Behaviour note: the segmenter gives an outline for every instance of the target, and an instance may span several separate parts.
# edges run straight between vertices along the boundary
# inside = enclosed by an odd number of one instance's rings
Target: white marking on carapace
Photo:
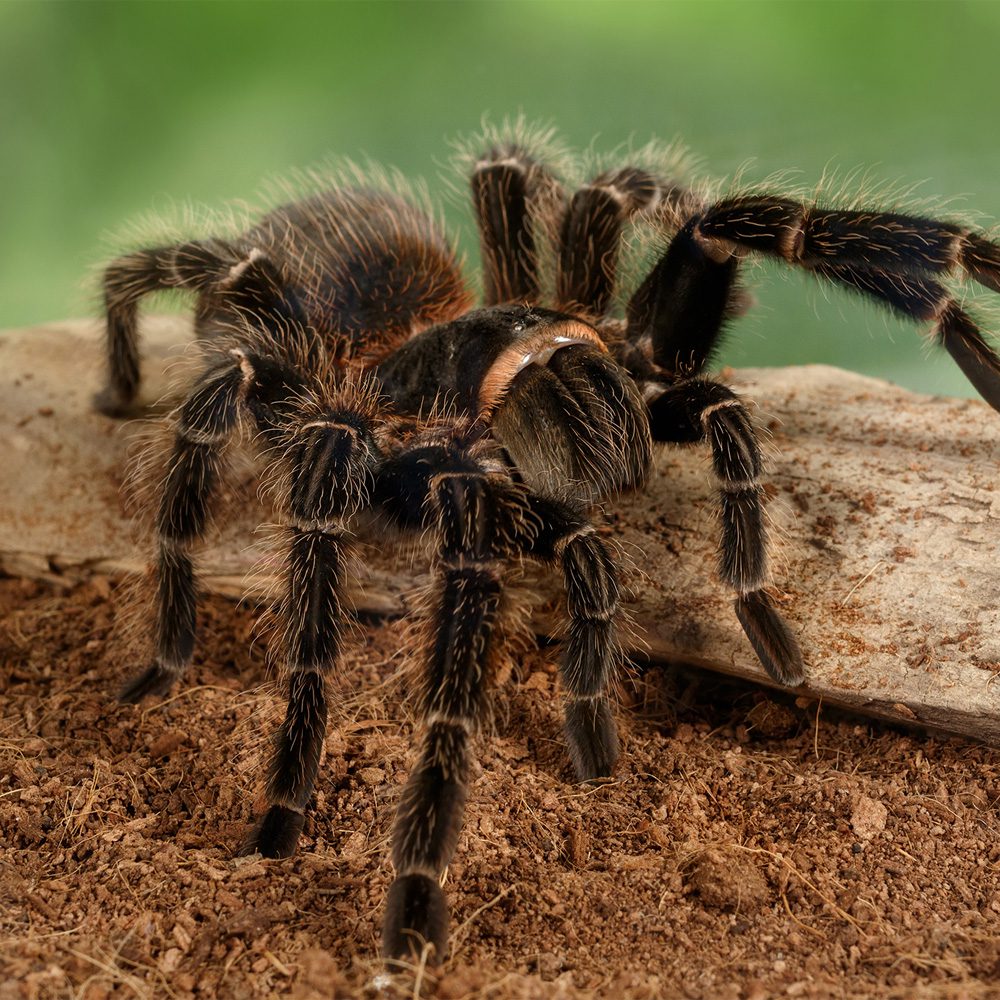
[[[535,328],[523,338],[502,351],[487,371],[480,386],[478,399],[480,416],[487,415],[499,406],[516,376],[525,368],[533,364],[546,365],[556,351],[574,345],[591,346],[607,354],[607,347],[593,328],[577,320],[563,320]]]

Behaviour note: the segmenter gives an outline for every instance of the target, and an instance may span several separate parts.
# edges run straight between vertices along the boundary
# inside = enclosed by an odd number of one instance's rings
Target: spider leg
[[[245,255],[239,248],[217,240],[188,242],[133,252],[114,260],[105,270],[103,284],[106,319],[106,342],[109,382],[107,387],[95,400],[96,407],[109,415],[118,416],[127,413],[134,399],[141,378],[137,329],[138,303],[146,295],[160,290],[183,289],[204,292],[226,278]]]
[[[1000,358],[984,337],[978,325],[943,285],[935,281],[891,274],[877,269],[866,270],[848,266],[820,265],[815,268],[816,272],[880,303],[909,318],[933,323],[937,342],[945,348],[983,398],[996,410],[1000,410]]]
[[[267,858],[293,855],[304,821],[304,810],[313,792],[327,723],[327,678],[339,658],[345,615],[343,604],[350,520],[357,510],[367,505],[369,488],[381,456],[370,417],[371,409],[363,395],[354,406],[349,397],[341,407],[310,407],[284,430],[280,449],[283,474],[282,503],[287,549],[283,653],[288,689],[287,714],[274,740],[266,792],[269,806],[244,848],[248,854],[257,849]]]
[[[674,237],[665,252],[635,292],[627,305],[627,328],[622,360],[636,377],[689,376],[699,373],[709,361],[728,319],[739,311],[738,286],[738,258],[697,238],[695,224],[689,221]]]
[[[210,318],[221,324],[231,322],[230,314],[235,314],[243,318],[248,325],[277,344],[279,348],[291,338],[300,340],[309,326],[309,320],[296,292],[285,280],[279,268],[268,252],[258,247],[250,250],[210,289],[219,296],[211,313],[204,307],[200,310],[199,325],[204,326]]]
[[[1000,292],[1000,246],[969,227],[925,217],[871,209],[855,210],[829,209],[776,196],[763,194],[732,197],[707,207],[696,219],[698,234],[704,238],[718,240],[735,248],[776,256],[793,265],[812,268],[825,264],[880,270],[899,275],[932,276],[962,271],[979,283]]]
[[[553,498],[535,495],[529,500],[539,528],[526,540],[524,553],[538,559],[560,563],[563,574],[570,622],[559,670],[567,696],[565,708],[565,731],[574,768],[580,781],[610,776],[618,756],[618,736],[607,691],[623,660],[617,632],[620,592],[615,564],[591,522],[581,511]]]
[[[736,393],[719,383],[698,376],[709,359],[734,302],[737,274],[737,259],[699,240],[692,221],[680,229],[665,253],[628,303],[626,340],[621,348],[623,362],[639,382],[647,403],[650,430],[654,440],[677,443],[709,442],[718,489],[720,525],[719,574],[737,593],[735,608],[739,621],[767,672],[782,684],[795,685],[803,680],[802,655],[797,643],[764,588],[767,581],[767,534],[764,520],[761,453],[750,417]]]
[[[94,397],[95,407],[111,417],[129,414],[141,379],[137,327],[138,302],[144,295],[158,290],[181,289],[201,292],[197,327],[202,334],[211,320],[229,323],[246,316],[261,333],[279,334],[295,323],[300,331],[306,327],[305,315],[293,292],[286,287],[273,261],[260,249],[245,250],[214,239],[134,252],[111,263],[105,271],[104,288],[107,321],[106,343],[108,366],[108,386]]]
[[[762,468],[761,453],[749,414],[737,395],[725,386],[704,378],[691,378],[669,385],[647,382],[650,427],[655,440],[678,443],[708,442],[711,446],[714,472],[717,480],[721,534],[719,552],[719,574],[737,593],[735,608],[738,619],[767,672],[781,684],[796,685],[804,679],[802,655],[797,643],[764,587],[767,582],[767,536],[763,505],[764,491],[760,483]]]
[[[536,242],[539,235],[537,228],[550,203],[561,200],[558,184],[548,170],[516,143],[503,143],[488,150],[476,161],[471,178],[473,203],[479,229],[484,280],[484,304],[493,305],[508,302],[537,302],[540,295],[539,263]]]
[[[183,672],[192,656],[195,636],[197,589],[191,551],[208,526],[213,498],[224,470],[226,447],[243,414],[248,413],[260,426],[268,420],[272,401],[290,398],[301,383],[296,373],[280,361],[236,348],[199,378],[179,412],[173,446],[156,516],[157,552],[155,567],[155,655],[153,665],[130,681],[118,695],[121,701],[134,703],[149,695],[165,693]]]
[[[404,453],[388,464],[379,478],[383,504],[401,522],[412,526],[419,515],[435,529],[438,541],[437,568],[430,616],[419,654],[423,676],[421,707],[423,730],[419,759],[401,796],[392,837],[392,858],[396,876],[388,892],[383,927],[383,955],[389,959],[403,958],[426,943],[434,945],[436,962],[442,960],[448,947],[448,908],[438,880],[455,851],[467,792],[470,740],[481,725],[486,711],[488,686],[501,645],[502,569],[512,538],[526,532],[524,520],[530,516],[522,490],[500,472],[490,472],[462,447],[430,446]]]
[[[875,210],[832,210],[769,195],[749,195],[725,200],[709,207],[692,220],[694,238],[707,242],[711,253],[760,252],[809,270],[870,297],[906,317],[935,322],[937,337],[988,403],[1000,411],[1000,358],[985,340],[974,321],[960,308],[956,300],[933,278],[961,272],[994,291],[1000,291],[1000,246],[968,227],[929,218]]]
[[[563,216],[559,234],[559,252],[556,285],[556,301],[559,309],[599,319],[607,313],[615,285],[622,230],[629,219],[656,203],[660,196],[661,184],[651,173],[636,167],[625,167],[603,173],[575,192]]]

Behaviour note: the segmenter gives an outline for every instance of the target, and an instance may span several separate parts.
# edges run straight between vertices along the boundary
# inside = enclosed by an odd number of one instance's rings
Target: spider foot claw
[[[148,696],[161,696],[166,694],[174,683],[176,676],[174,672],[166,670],[157,663],[135,676],[123,686],[118,695],[118,702],[129,704],[136,704]]]
[[[565,717],[565,730],[569,746],[569,750],[575,771],[580,781],[590,781],[611,776],[619,753],[617,729],[607,697],[601,697],[580,699],[567,703]]]
[[[119,419],[133,415],[142,409],[132,398],[127,398],[120,391],[108,386],[93,395],[92,404],[95,410],[109,417]]]
[[[803,682],[805,675],[801,650],[795,638],[785,622],[775,608],[772,598],[762,589],[738,596],[735,602],[736,615],[767,673],[774,679],[785,686],[797,686]]]
[[[240,850],[239,854],[251,854],[257,852],[268,858],[285,858],[294,855],[300,835],[303,829],[305,818],[303,813],[280,805],[273,805],[268,811],[254,829]]]
[[[449,912],[443,891],[435,880],[426,875],[418,873],[398,876],[390,887],[386,902],[382,941],[382,957],[388,960],[409,958],[412,953],[420,955],[425,944],[432,946],[429,963],[439,964],[447,951]]]

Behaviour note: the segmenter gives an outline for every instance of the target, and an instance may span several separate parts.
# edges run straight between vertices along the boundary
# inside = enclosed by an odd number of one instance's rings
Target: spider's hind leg
[[[103,290],[106,315],[106,345],[108,368],[108,385],[94,398],[96,408],[110,416],[124,416],[131,411],[141,378],[137,324],[139,300],[156,291],[176,289],[204,291],[224,279],[241,258],[241,253],[230,245],[217,240],[203,240],[135,251],[112,261],[104,271]]]
[[[219,320],[227,324],[238,323],[241,317],[249,318],[252,326],[262,332],[283,332],[292,324],[303,330],[307,320],[293,291],[286,286],[274,261],[260,248],[244,248],[217,240],[204,240],[133,252],[112,262],[105,271],[104,284],[108,384],[94,399],[95,408],[110,416],[125,416],[132,412],[141,378],[137,322],[139,301],[146,295],[161,290],[179,289],[199,292],[198,327]]]

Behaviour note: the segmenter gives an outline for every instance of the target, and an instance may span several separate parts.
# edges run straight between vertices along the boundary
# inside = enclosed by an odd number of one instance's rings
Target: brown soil
[[[216,597],[206,602],[198,660],[186,683],[167,702],[135,708],[115,704],[114,688],[137,666],[135,648],[114,626],[125,599],[118,587],[100,578],[64,593],[17,579],[0,580],[0,827],[5,845],[0,858],[0,997],[219,996],[651,997],[984,996],[1000,978],[1000,754],[961,742],[894,731],[686,671],[637,666],[622,687],[625,750],[614,781],[596,788],[573,785],[560,733],[552,648],[530,653],[501,701],[495,736],[482,738],[463,835],[445,886],[452,907],[453,956],[442,970],[422,969],[387,984],[375,957],[381,906],[391,873],[386,854],[393,807],[407,772],[412,727],[397,673],[405,626],[397,622],[361,628],[345,669],[343,721],[328,741],[320,786],[298,855],[283,863],[233,856],[251,821],[259,782],[258,752],[280,706],[265,681],[263,642],[251,642],[253,614]]]

